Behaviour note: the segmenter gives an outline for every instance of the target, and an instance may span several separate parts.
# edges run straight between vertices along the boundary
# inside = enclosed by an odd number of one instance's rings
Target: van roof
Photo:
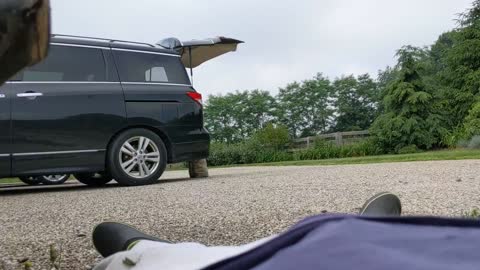
[[[110,39],[87,37],[78,36],[62,35],[52,35],[50,43],[59,43],[77,45],[91,46],[113,48],[125,49],[156,52],[172,54],[179,55],[179,52],[172,49],[168,49],[146,43],[129,41]]]

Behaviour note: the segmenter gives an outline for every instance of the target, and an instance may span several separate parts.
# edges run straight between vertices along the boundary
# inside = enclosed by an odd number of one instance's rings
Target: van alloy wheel
[[[150,130],[139,128],[127,130],[116,136],[108,149],[107,162],[107,169],[115,180],[121,185],[126,186],[135,186],[152,184],[157,182],[165,170],[168,158],[166,147],[164,142],[159,135]]]
[[[70,177],[70,175],[66,174],[64,175],[48,175],[40,176],[39,179],[41,179],[42,183],[46,185],[58,185],[62,184],[67,181]]]
[[[126,174],[134,178],[145,178],[155,173],[159,166],[160,162],[160,154],[159,149],[155,142],[144,136],[136,136],[128,140],[123,144],[119,153],[119,159],[121,163],[121,167]]]

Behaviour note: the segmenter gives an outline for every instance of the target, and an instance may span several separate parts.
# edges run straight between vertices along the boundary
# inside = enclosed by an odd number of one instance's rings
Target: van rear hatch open
[[[171,38],[165,39],[157,43],[161,47],[174,50],[181,54],[183,64],[188,68],[195,68],[212,59],[227,53],[236,51],[238,45],[245,42],[239,40],[223,37],[217,37],[201,40],[181,41],[175,38]]]

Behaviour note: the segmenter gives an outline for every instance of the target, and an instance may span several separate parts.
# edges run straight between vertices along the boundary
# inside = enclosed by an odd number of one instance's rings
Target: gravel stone
[[[53,244],[60,248],[62,269],[89,269],[102,258],[93,248],[90,235],[95,225],[103,221],[116,221],[128,223],[146,232],[172,242],[194,241],[212,245],[232,245],[245,243],[273,234],[281,232],[304,217],[324,212],[356,212],[368,198],[379,192],[390,191],[401,196],[405,215],[427,215],[458,216],[480,205],[480,160],[470,160],[337,166],[281,167],[247,167],[211,169],[209,179],[188,179],[188,171],[167,172],[159,184],[140,187],[120,187],[114,184],[104,188],[90,188],[72,182],[56,187],[0,186],[0,203],[2,207],[0,214],[0,258],[3,265],[18,265],[18,261],[27,258],[33,263],[33,269],[49,269],[49,247]]]

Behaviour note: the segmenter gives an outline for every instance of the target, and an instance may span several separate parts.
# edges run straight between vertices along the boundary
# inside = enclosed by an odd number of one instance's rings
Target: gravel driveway
[[[48,269],[49,244],[54,243],[62,249],[62,269],[90,269],[99,258],[92,246],[89,236],[95,224],[109,220],[124,222],[137,226],[147,232],[171,241],[197,241],[217,245],[240,244],[281,231],[305,216],[323,212],[355,212],[367,198],[379,191],[393,191],[401,196],[406,214],[446,215],[457,216],[480,205],[480,161],[449,161],[339,166],[226,168],[210,170],[211,177],[203,180],[189,180],[185,171],[167,172],[159,184],[145,187],[120,187],[113,185],[106,188],[94,189],[71,183],[60,187],[50,188],[0,187],[0,203],[2,207],[0,214],[0,256],[7,268],[18,267],[17,260],[28,258],[34,263],[34,269]]]

